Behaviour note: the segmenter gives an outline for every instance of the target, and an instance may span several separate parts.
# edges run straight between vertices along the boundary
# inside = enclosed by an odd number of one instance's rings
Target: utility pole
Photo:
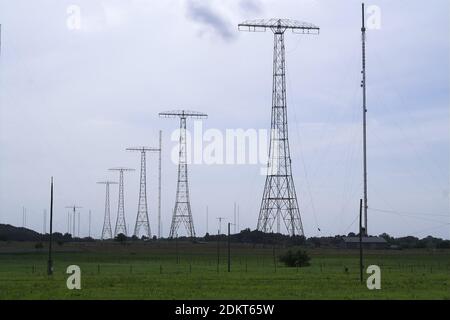
[[[187,233],[189,237],[195,237],[195,232],[190,202],[188,179],[187,160],[186,129],[186,122],[187,118],[203,119],[207,119],[207,114],[194,111],[178,110],[158,113],[160,117],[169,118],[180,118],[179,156],[178,167],[178,177],[177,184],[176,199],[169,236],[171,238],[177,233],[180,225],[183,224],[186,228]]]
[[[151,236],[151,232],[149,220],[147,200],[146,183],[146,152],[160,152],[160,148],[153,148],[143,146],[139,147],[128,148],[125,150],[132,151],[136,151],[141,153],[140,183],[139,198],[138,205],[138,209],[134,231],[134,235],[138,237],[141,227],[144,227],[145,232],[148,238],[152,237]]]
[[[228,239],[227,237],[228,243],[228,272],[232,271],[231,270],[231,258],[230,241],[230,227],[231,223],[228,223]]]
[[[274,34],[273,71],[272,103],[271,118],[271,133],[269,149],[269,158],[266,179],[259,214],[257,229],[264,232],[272,232],[276,221],[283,221],[289,235],[304,235],[304,233],[292,174],[290,150],[289,146],[286,89],[286,75],[284,34],[287,29],[295,33],[308,34],[319,34],[319,27],[312,24],[286,19],[269,19],[267,20],[254,20],[246,21],[238,25],[239,29],[250,32],[271,30]]]
[[[53,232],[52,228],[53,222],[53,177],[51,177],[51,181],[50,200],[50,226],[49,245],[49,256],[48,261],[47,272],[49,276],[53,274],[53,269],[52,252],[52,248]]]
[[[365,45],[366,39],[365,16],[365,7],[363,2],[362,5],[362,26],[361,30],[362,34],[362,81],[361,85],[363,93],[363,164],[364,186],[364,207],[363,205],[364,213],[364,233],[367,237],[368,234],[367,215],[368,204],[367,187],[367,171],[366,136],[366,116],[367,112],[366,99],[366,60]]]
[[[176,263],[179,264],[179,257],[178,242],[178,234],[176,234],[175,238],[176,254]]]
[[[219,271],[220,259],[220,230],[218,230],[217,237],[217,272]]]
[[[89,216],[88,231],[88,236],[90,239],[91,235],[91,210],[89,210]]]
[[[209,215],[208,206],[206,206],[206,233],[209,234]]]
[[[75,204],[72,206],[66,206],[66,208],[71,209],[73,210],[72,215],[72,223],[71,221],[72,232],[71,234],[73,239],[74,238],[76,237],[76,209],[79,209],[83,207],[77,206]]]
[[[124,172],[127,171],[134,171],[134,169],[120,167],[118,168],[112,168],[108,170],[113,171],[118,171],[119,173],[119,195],[117,215],[116,223],[115,227],[114,236],[116,236],[121,233],[125,235],[126,236],[128,236],[126,225],[125,211],[124,200]]]

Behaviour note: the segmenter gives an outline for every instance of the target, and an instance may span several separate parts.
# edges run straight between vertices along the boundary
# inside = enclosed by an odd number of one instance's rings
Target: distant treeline
[[[32,242],[49,241],[49,234],[42,234],[26,228],[21,227],[17,227],[10,225],[0,224],[0,241],[27,241]],[[77,241],[81,242],[92,241],[96,241],[92,238],[74,238],[69,234],[64,234],[57,232],[53,233],[53,240],[56,242],[73,242]]]
[[[286,246],[300,245],[310,247],[334,248],[341,247],[344,237],[354,237],[359,235],[350,232],[347,236],[343,235],[337,235],[333,237],[314,237],[306,238],[303,236],[291,236],[275,233],[265,233],[255,230],[246,229],[237,234],[231,235],[229,239],[233,242],[249,243],[268,244]],[[385,233],[384,233],[379,236],[385,239],[390,247],[396,249],[419,248],[433,248],[450,249],[450,240],[444,240],[439,238],[435,238],[431,236],[421,239],[411,236],[396,238],[392,237]],[[219,236],[224,242],[227,236],[223,235],[207,235],[201,239],[205,241],[216,241]]]
[[[285,246],[302,246],[318,248],[335,248],[340,247],[346,235],[337,235],[333,237],[316,237],[306,238],[303,236],[290,236],[277,233],[265,233],[255,230],[245,229],[239,233],[230,235],[230,241],[234,243],[244,243],[270,245]],[[385,239],[390,247],[394,249],[429,248],[446,249],[450,249],[450,240],[445,240],[431,236],[421,239],[411,236],[396,238],[384,233],[379,236]],[[24,241],[39,242],[48,241],[49,234],[44,235],[29,229],[8,225],[0,224],[0,241]],[[70,234],[54,233],[53,238],[56,243],[73,242],[100,241],[92,238],[73,238]],[[227,241],[227,237],[225,234],[219,235],[214,235],[206,234],[205,236],[192,239],[185,237],[178,237],[179,241],[207,242],[220,240],[221,241]],[[144,236],[140,238],[135,236],[129,237],[121,234],[113,240],[120,242],[133,241],[156,241],[156,236],[151,239]],[[348,233],[347,237],[354,237],[358,234]]]

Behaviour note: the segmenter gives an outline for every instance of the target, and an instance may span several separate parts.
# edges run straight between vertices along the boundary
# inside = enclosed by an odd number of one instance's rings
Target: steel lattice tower
[[[141,146],[141,147],[128,148],[125,150],[132,151],[139,151],[141,154],[141,159],[140,182],[140,186],[138,206],[138,210],[137,214],[135,227],[134,231],[134,235],[138,237],[141,227],[144,227],[146,234],[150,239],[151,235],[151,232],[149,220],[147,200],[146,183],[146,151],[155,152],[160,152],[160,148],[153,148]]]
[[[112,184],[117,184],[116,182],[108,181],[104,181],[100,182],[96,182],[99,184],[104,184],[106,187],[105,208],[104,222],[102,230],[102,234],[101,238],[102,240],[109,239],[113,238],[112,229],[111,230],[110,211],[110,205],[109,186]]]
[[[115,229],[114,234],[115,238],[118,234],[122,233],[126,236],[128,236],[127,232],[126,223],[124,203],[124,171],[134,171],[134,169],[128,168],[121,167],[117,168],[112,168],[108,170],[115,171],[119,171],[119,191],[118,208]]]
[[[282,219],[289,235],[304,235],[300,213],[292,173],[290,151],[289,147],[286,93],[286,82],[285,78],[286,72],[285,55],[284,34],[286,30],[291,29],[293,33],[310,34],[319,34],[319,28],[312,24],[285,19],[270,19],[266,20],[251,20],[239,24],[239,30],[252,31],[265,31],[269,29],[274,33],[273,78],[271,122],[271,133],[269,151],[268,169],[263,194],[258,220],[257,229],[264,232],[271,232],[276,221],[278,233],[280,221]]]
[[[171,118],[180,117],[179,157],[178,166],[178,175],[176,197],[169,237],[172,238],[176,235],[181,224],[184,224],[189,237],[195,237],[195,232],[190,202],[188,180],[186,142],[186,121],[188,117],[190,118],[203,119],[207,118],[207,114],[193,111],[180,110],[178,111],[170,111],[159,113],[160,117]]]

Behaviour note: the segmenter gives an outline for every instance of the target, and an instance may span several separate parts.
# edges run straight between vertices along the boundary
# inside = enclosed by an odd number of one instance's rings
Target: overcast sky
[[[169,157],[176,143],[169,138],[179,124],[176,119],[159,119],[158,112],[174,109],[189,109],[207,113],[210,117],[203,122],[204,129],[266,129],[270,126],[273,36],[271,32],[261,33],[238,32],[236,24],[247,19],[281,17],[314,23],[322,28],[318,36],[286,33],[287,89],[290,137],[293,172],[306,236],[344,234],[357,229],[359,199],[362,195],[360,2],[323,0],[221,0],[205,1],[183,0],[153,1],[90,0],[52,1],[0,0],[0,22],[2,26],[0,65],[0,223],[22,226],[22,206],[27,207],[27,227],[42,231],[44,209],[48,210],[50,175],[55,178],[55,223],[57,231],[67,232],[67,204],[81,205],[82,235],[87,235],[87,212],[92,209],[92,234],[100,237],[104,210],[104,187],[95,183],[102,179],[119,179],[115,172],[106,172],[109,167],[124,166],[139,169],[139,154],[124,151],[126,147],[140,145],[157,146],[159,129],[163,130],[163,180],[162,197],[163,233],[167,237],[175,198],[176,166]],[[450,237],[449,182],[449,75],[450,3],[446,0],[420,1],[377,1],[369,2],[380,9],[379,29],[369,29],[367,45],[368,99],[369,229],[370,234],[381,234]],[[234,201],[240,204],[240,227],[255,229],[265,178],[260,173],[261,165],[215,165],[195,164],[189,167],[191,202],[197,235],[203,235],[206,230],[206,209],[209,205],[209,232],[217,232],[217,216],[232,218]],[[133,230],[137,211],[139,175],[138,171],[125,175],[125,200],[127,225]],[[157,155],[148,156],[148,199],[152,234],[157,232]],[[115,223],[118,189],[111,187],[111,219]],[[73,28],[73,8],[80,8],[80,29]]]

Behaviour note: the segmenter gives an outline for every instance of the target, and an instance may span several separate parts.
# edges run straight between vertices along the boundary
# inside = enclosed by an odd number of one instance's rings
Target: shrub
[[[35,244],[35,249],[42,249],[44,247],[42,242],[39,242]]]
[[[284,263],[287,267],[300,267],[309,266],[310,264],[309,262],[311,258],[309,256],[305,251],[299,250],[298,250],[294,252],[290,250],[286,252],[286,253],[279,256],[279,260]]]

